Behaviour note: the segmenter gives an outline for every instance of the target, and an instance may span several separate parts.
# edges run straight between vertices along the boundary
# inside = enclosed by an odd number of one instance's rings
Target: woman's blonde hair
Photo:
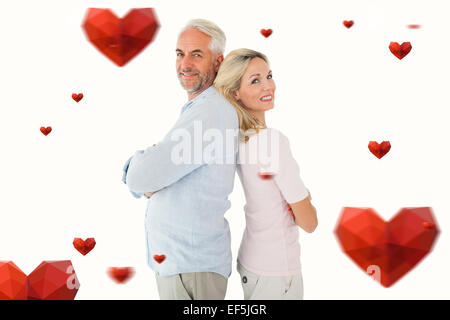
[[[233,93],[240,89],[241,80],[251,60],[258,57],[264,60],[268,65],[269,62],[266,56],[259,52],[249,49],[242,48],[231,51],[225,58],[220,67],[214,82],[214,87],[233,105],[237,112],[239,121],[240,134],[240,139],[247,143],[251,134],[255,134],[259,132],[259,129],[263,129],[267,128],[266,126],[248,112],[244,105],[235,99]],[[243,132],[245,136],[241,136]]]

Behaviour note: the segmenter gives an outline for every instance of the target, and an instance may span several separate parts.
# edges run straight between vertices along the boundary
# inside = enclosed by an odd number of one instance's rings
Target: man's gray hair
[[[194,28],[198,30],[211,37],[210,43],[209,44],[209,48],[214,55],[223,54],[225,50],[226,37],[223,31],[214,23],[210,21],[203,19],[194,19],[189,21],[180,33],[184,32],[187,28]]]

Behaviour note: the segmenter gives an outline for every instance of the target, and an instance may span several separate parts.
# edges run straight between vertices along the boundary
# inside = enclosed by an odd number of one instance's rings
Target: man
[[[188,101],[182,108],[180,116],[172,129],[160,143],[143,151],[138,151],[125,163],[123,180],[135,197],[140,198],[144,194],[150,198],[146,215],[147,255],[149,265],[155,272],[160,299],[224,299],[232,265],[230,233],[228,223],[224,215],[231,205],[228,196],[233,190],[237,148],[237,134],[232,137],[232,147],[225,150],[216,147],[214,155],[207,159],[205,155],[208,145],[203,137],[203,132],[214,132],[216,137],[226,139],[230,131],[238,132],[238,118],[234,107],[212,87],[213,82],[223,58],[225,35],[215,24],[198,18],[189,22],[179,35],[176,50],[176,68],[179,81],[188,94]],[[182,159],[180,160],[180,143],[176,141],[183,137]],[[162,262],[157,256],[166,256]],[[230,143],[216,143],[220,146]]]

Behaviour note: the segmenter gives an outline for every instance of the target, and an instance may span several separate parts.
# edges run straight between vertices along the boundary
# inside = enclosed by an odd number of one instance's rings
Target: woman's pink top
[[[246,225],[238,255],[238,260],[246,269],[259,275],[272,276],[285,276],[301,273],[299,235],[298,228],[286,207],[286,203],[296,203],[306,198],[309,193],[300,177],[299,168],[291,152],[288,138],[276,129],[269,128],[260,130],[258,134],[251,135],[247,143],[240,142],[237,169],[246,197],[246,204],[244,208],[246,219]]]

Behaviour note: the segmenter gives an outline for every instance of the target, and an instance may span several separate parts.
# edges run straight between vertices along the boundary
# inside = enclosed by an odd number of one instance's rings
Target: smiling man
[[[177,54],[176,67],[179,80],[182,86],[188,92],[188,100],[190,101],[212,85],[220,65],[223,60],[223,53],[218,53],[221,49],[213,46],[220,47],[221,43],[213,44],[212,49],[207,46],[211,41],[211,37],[198,29],[193,27],[189,27],[182,32],[178,39],[176,53]]]
[[[133,195],[138,198],[145,194],[149,199],[146,215],[147,255],[149,265],[155,272],[160,299],[224,299],[232,265],[230,232],[228,223],[224,215],[231,205],[228,196],[233,190],[236,165],[238,122],[237,114],[233,106],[211,86],[222,61],[225,44],[225,34],[214,23],[200,19],[189,22],[179,35],[176,47],[176,72],[182,87],[187,91],[188,101],[181,109],[181,113],[174,126],[160,143],[145,150],[139,150],[126,163],[124,167],[123,180],[128,186]],[[218,131],[223,139],[231,129],[235,132],[233,147],[216,153],[214,159],[204,160],[202,156],[204,149],[208,146],[203,139],[203,131]],[[173,152],[178,143],[174,138],[178,132],[183,132],[185,137],[190,139],[188,154],[202,161],[179,161],[173,157]],[[164,261],[155,261],[154,256],[165,255]]]

